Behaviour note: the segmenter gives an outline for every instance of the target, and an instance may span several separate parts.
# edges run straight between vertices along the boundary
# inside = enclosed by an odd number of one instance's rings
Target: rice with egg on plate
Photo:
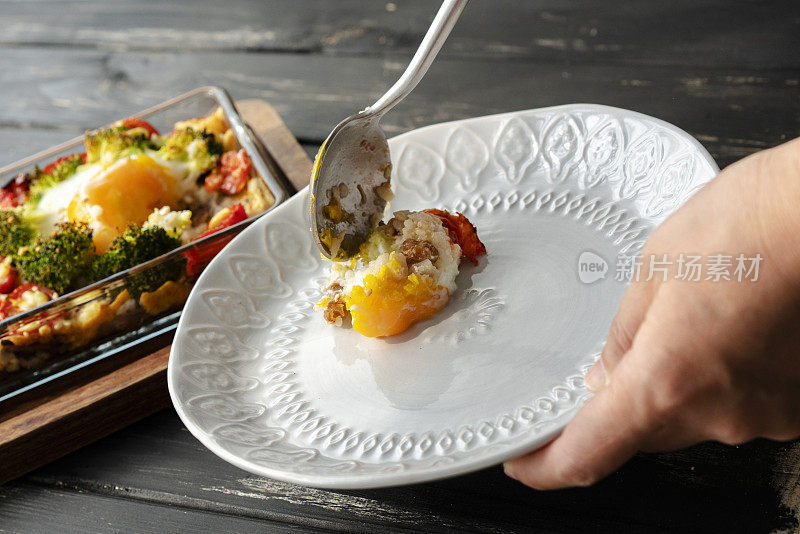
[[[373,230],[355,258],[345,262],[333,262],[323,298],[316,305],[328,323],[341,327],[349,317],[354,329],[366,337],[381,337],[395,335],[404,331],[414,323],[427,319],[443,308],[456,288],[455,282],[461,259],[465,258],[477,263],[477,256],[487,253],[473,226],[462,214],[453,214],[440,210],[398,211],[386,224],[382,223]]]

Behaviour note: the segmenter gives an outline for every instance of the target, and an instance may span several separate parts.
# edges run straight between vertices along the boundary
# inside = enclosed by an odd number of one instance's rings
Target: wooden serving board
[[[73,373],[35,389],[9,406],[0,406],[0,483],[10,480],[111,433],[168,406],[170,402],[166,380],[166,371],[172,337],[170,333]],[[297,191],[308,185],[312,164],[305,152],[274,109],[265,101],[252,99],[240,101],[236,105],[243,118],[257,135],[278,168]]]

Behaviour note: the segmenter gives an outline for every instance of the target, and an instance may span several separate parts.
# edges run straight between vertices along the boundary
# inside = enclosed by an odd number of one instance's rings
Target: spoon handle
[[[445,0],[439,10],[416,52],[405,71],[392,87],[371,106],[365,110],[365,114],[380,117],[392,108],[409,94],[423,77],[441,48],[460,15],[468,0]]]

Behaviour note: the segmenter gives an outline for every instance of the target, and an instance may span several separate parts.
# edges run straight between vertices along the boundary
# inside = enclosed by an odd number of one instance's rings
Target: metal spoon
[[[345,119],[335,127],[321,147],[315,159],[309,197],[310,220],[315,241],[322,254],[328,259],[345,260],[355,255],[371,230],[381,220],[386,204],[392,197],[390,186],[391,162],[386,136],[379,126],[381,117],[409,94],[425,74],[450,32],[468,0],[445,0],[404,73],[392,87],[370,107]]]

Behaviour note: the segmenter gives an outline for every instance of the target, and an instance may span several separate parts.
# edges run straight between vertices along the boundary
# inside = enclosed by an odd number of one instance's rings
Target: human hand
[[[555,440],[544,448],[505,463],[506,474],[532,487],[542,489],[589,485],[608,475],[639,451],[673,450],[711,439],[734,445],[759,437],[784,440],[800,436],[800,139],[750,156],[725,169],[652,233],[641,254],[643,275],[651,258],[673,260],[666,281],[660,273],[648,281],[632,281],[614,318],[602,355],[586,376],[587,386],[596,392]],[[676,260],[681,254],[762,257],[757,280],[686,281],[676,279]]]

